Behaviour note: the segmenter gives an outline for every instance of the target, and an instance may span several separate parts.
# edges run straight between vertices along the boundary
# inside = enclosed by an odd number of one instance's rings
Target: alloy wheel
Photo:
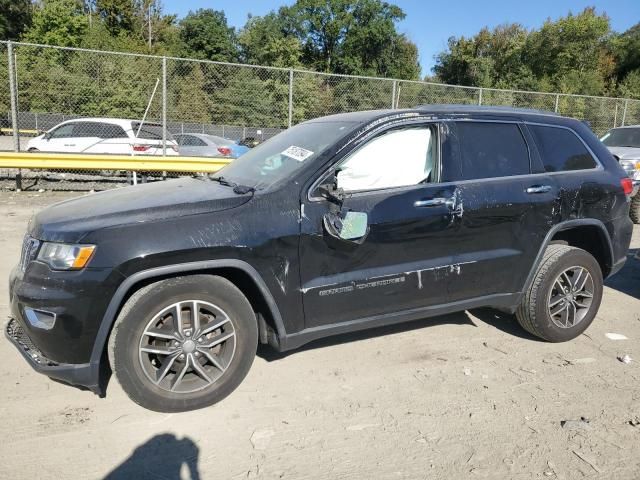
[[[594,284],[592,276],[584,267],[578,266],[574,266],[564,270],[556,278],[549,293],[547,305],[549,314],[552,321],[555,325],[561,328],[569,328],[573,327],[579,323],[585,318],[591,307],[594,291]]]
[[[175,393],[191,393],[205,389],[215,383],[225,372],[233,360],[236,344],[236,332],[230,317],[219,307],[207,302],[196,300],[186,300],[171,305],[158,312],[146,326],[139,343],[139,360],[144,373],[151,382],[161,389]]]

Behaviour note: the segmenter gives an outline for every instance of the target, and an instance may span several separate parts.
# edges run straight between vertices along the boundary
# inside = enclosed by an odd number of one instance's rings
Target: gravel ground
[[[640,477],[640,263],[634,256],[640,245],[640,228],[636,227],[629,259],[623,271],[608,281],[600,313],[586,334],[567,344],[546,344],[527,335],[512,317],[487,309],[456,314],[325,340],[283,356],[262,348],[247,379],[229,398],[211,408],[183,414],[160,414],[144,410],[128,400],[113,378],[106,399],[54,382],[34,372],[7,341],[0,341],[0,437],[0,478],[102,478],[112,472],[111,478],[210,478],[214,479],[279,478],[314,478],[337,479],[388,478],[636,479]],[[19,254],[20,242],[29,217],[43,206],[71,196],[65,193],[0,193],[0,250],[4,252],[0,276],[0,317],[8,318],[7,277]],[[610,340],[606,333],[623,333],[627,340]],[[627,353],[635,360],[626,365],[616,358]]]

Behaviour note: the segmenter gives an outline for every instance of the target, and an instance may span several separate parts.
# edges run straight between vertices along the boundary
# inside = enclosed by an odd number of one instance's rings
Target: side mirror
[[[363,243],[369,232],[368,217],[367,213],[349,211],[343,217],[338,213],[329,212],[323,216],[323,224],[325,236],[330,244],[336,241],[341,244],[354,245],[359,245]]]
[[[45,132],[43,138],[48,141],[52,137],[52,133],[50,132]]]

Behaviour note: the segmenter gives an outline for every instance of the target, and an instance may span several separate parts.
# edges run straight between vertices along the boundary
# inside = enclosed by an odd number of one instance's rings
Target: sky
[[[606,13],[610,18],[613,31],[622,32],[640,21],[640,0],[581,1],[577,0],[484,0],[451,0],[443,2],[424,0],[386,0],[399,6],[404,10],[406,17],[398,26],[398,30],[417,44],[423,75],[430,74],[434,63],[434,56],[446,48],[448,38],[452,36],[470,36],[477,33],[483,26],[494,27],[504,23],[519,23],[530,29],[540,27],[547,18],[556,19],[570,12],[577,13],[589,6],[595,6],[598,13]],[[283,5],[295,3],[289,0],[163,0],[165,12],[183,17],[191,10],[202,8],[211,8],[224,11],[231,26],[239,28],[245,24],[248,14],[262,15]]]

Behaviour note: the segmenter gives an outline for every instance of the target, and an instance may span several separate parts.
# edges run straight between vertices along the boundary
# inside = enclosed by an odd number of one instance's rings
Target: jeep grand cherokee
[[[582,122],[543,112],[489,107],[425,106],[412,109],[359,112],[336,115],[302,123],[262,143],[211,177],[199,176],[118,189],[67,200],[44,209],[30,221],[19,264],[10,276],[11,319],[5,333],[34,368],[51,377],[104,394],[104,380],[112,370],[129,397],[146,408],[170,412],[201,408],[221,400],[237,387],[249,370],[259,341],[284,352],[321,337],[478,307],[492,307],[514,313],[525,330],[554,343],[580,336],[595,318],[603,295],[603,279],[618,271],[625,261],[633,226],[628,216],[631,181],[606,148]]]

